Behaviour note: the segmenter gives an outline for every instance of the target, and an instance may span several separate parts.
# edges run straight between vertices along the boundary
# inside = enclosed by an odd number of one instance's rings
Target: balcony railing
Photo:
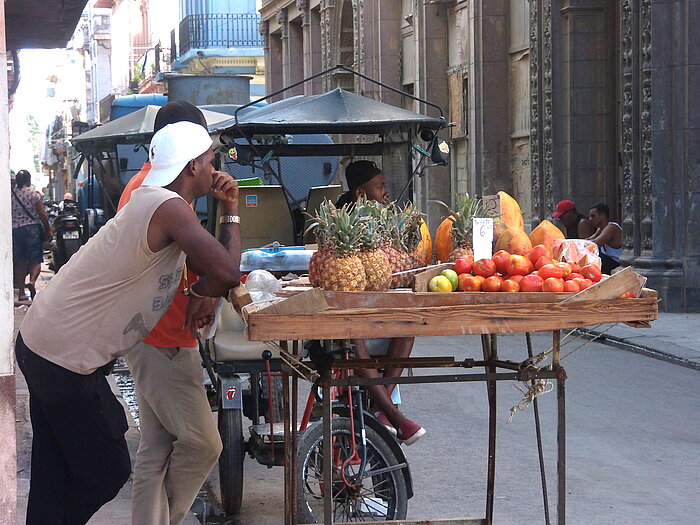
[[[261,16],[255,12],[250,14],[199,14],[186,16],[180,23],[179,28],[180,57],[191,49],[203,49],[215,47],[263,47],[263,37],[259,34],[258,25]]]

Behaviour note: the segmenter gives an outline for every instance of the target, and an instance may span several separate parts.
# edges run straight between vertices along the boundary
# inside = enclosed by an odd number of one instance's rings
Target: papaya
[[[441,222],[436,232],[435,241],[435,247],[437,260],[444,262],[447,261],[449,256],[454,249],[452,236],[451,232],[453,223],[452,218],[448,217]]]
[[[421,240],[417,249],[419,253],[420,253],[424,263],[427,265],[431,264],[432,260],[432,241],[428,227],[424,220],[421,219],[421,228],[420,226]]]
[[[517,227],[512,227],[505,230],[505,231],[498,239],[495,246],[495,251],[505,250],[512,254],[515,254],[527,256],[532,249],[532,244],[529,237],[524,231]]]
[[[516,200],[504,191],[500,191],[496,194],[499,195],[501,212],[500,217],[500,221],[505,225],[506,229],[516,227],[523,231],[524,231],[524,221],[520,206]]]
[[[561,230],[548,220],[543,220],[531,233],[529,237],[532,247],[543,243],[551,252],[553,247],[552,244],[554,239],[564,239],[565,237]]]

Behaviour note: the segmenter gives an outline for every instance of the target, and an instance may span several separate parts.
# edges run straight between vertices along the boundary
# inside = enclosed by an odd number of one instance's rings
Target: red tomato
[[[508,264],[511,254],[504,250],[500,250],[493,255],[492,259],[496,266],[497,271],[502,274],[507,275],[507,268]]]
[[[529,266],[529,273],[530,273],[536,270],[534,263],[529,259],[528,258]]]
[[[577,278],[572,281],[576,282],[579,286],[581,291],[589,287],[593,284],[589,279],[581,278]]]
[[[572,273],[572,268],[570,264],[566,262],[559,262],[555,265],[563,269],[563,277],[565,277],[570,274]]]
[[[574,262],[569,262],[570,265],[572,269],[572,273],[580,273],[581,269],[581,268],[578,263]]]
[[[501,286],[501,292],[518,292],[520,289],[520,285],[518,281],[509,278],[509,279],[504,280]],[[524,276],[518,275],[513,277],[519,277],[522,279]]]
[[[458,274],[466,274],[471,273],[473,262],[473,258],[470,256],[463,256],[458,258],[454,266],[454,271]]]
[[[543,244],[540,244],[533,247],[529,255],[529,259],[534,265],[538,259],[543,256],[552,259],[552,254],[550,248],[549,248]]]
[[[525,275],[529,273],[529,262],[526,256],[520,255],[510,255],[507,267],[507,271],[505,273],[508,275]]]
[[[565,275],[565,280],[568,281],[574,280],[574,279],[578,278],[583,279],[584,277],[579,273],[573,272],[566,276]]]
[[[480,275],[484,277],[488,277],[493,276],[496,272],[496,265],[492,259],[481,259],[474,262],[472,270],[475,275]]]
[[[518,274],[507,277],[509,278],[507,279],[515,282],[519,285],[524,276],[525,275],[521,275]]]
[[[460,274],[458,277],[458,289],[461,291],[480,291],[485,278],[481,276],[474,276],[470,274]]]
[[[495,275],[490,277],[486,278],[481,287],[482,291],[491,292],[497,292],[501,291],[501,286],[503,282],[503,278],[499,276]]]
[[[619,299],[634,298],[636,297],[632,291],[628,291],[618,296]]]
[[[596,283],[600,281],[602,277],[602,274],[600,270],[596,265],[592,264],[588,264],[582,268],[580,273],[582,274],[584,278],[589,279],[593,282]]]
[[[542,291],[544,280],[541,276],[537,275],[530,274],[523,277],[520,282],[520,292],[538,292]]]
[[[544,280],[542,287],[542,292],[564,292],[564,283],[563,279],[551,277]]]
[[[562,278],[564,274],[564,270],[556,264],[548,264],[543,266],[538,269],[538,274],[545,279],[550,278]]]
[[[580,291],[580,287],[578,283],[572,280],[566,280],[564,283],[564,292],[568,292],[575,293]]]
[[[548,257],[544,256],[540,256],[534,263],[534,269],[538,271],[541,267],[549,264],[553,264],[552,259]]]

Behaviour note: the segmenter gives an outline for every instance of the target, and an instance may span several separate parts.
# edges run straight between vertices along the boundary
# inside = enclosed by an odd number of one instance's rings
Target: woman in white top
[[[598,246],[600,255],[602,262],[602,272],[609,275],[613,268],[620,266],[620,259],[622,251],[622,228],[618,223],[609,221],[609,208],[606,204],[598,203],[590,209],[589,216],[590,221],[597,230],[588,240],[595,242]]]

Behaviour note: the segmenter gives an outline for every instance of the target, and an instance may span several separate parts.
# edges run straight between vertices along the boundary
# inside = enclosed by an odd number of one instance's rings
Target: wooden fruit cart
[[[491,524],[493,519],[496,441],[496,401],[498,381],[522,381],[555,380],[557,384],[557,457],[557,524],[564,525],[566,488],[565,399],[566,374],[560,363],[561,330],[610,323],[625,322],[641,328],[658,317],[657,292],[643,288],[638,298],[616,299],[639,277],[629,269],[577,294],[459,292],[455,293],[389,292],[323,292],[317,289],[300,293],[265,309],[247,312],[248,338],[254,341],[281,341],[283,348],[292,347],[285,366],[284,394],[287,411],[285,418],[285,524],[294,524],[297,498],[295,492],[298,378],[306,376],[296,364],[298,341],[310,339],[348,339],[380,337],[437,336],[481,334],[483,360],[468,359],[457,360],[453,357],[390,359],[352,359],[333,363],[336,369],[382,368],[388,366],[427,368],[455,368],[455,374],[370,379],[351,376],[345,379],[333,379],[325,373],[320,380],[323,396],[323,438],[327,444],[332,439],[331,387],[353,385],[458,382],[482,381],[487,383],[489,414],[487,488],[485,518],[442,520],[438,523],[469,524]],[[497,333],[552,332],[551,367],[537,367],[532,355],[520,362],[499,359]],[[330,491],[324,493],[324,523],[334,524]],[[331,447],[324,447],[323,462],[324,481],[331,470]],[[380,523],[425,524],[438,522],[405,520]],[[483,366],[483,374],[470,371]]]

